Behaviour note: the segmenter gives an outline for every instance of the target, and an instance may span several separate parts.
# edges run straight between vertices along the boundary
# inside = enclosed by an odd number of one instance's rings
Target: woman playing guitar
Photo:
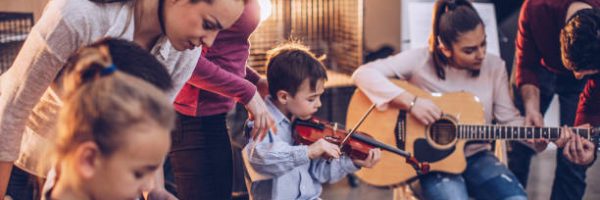
[[[483,22],[471,4],[464,0],[440,0],[435,3],[434,9],[433,26],[428,48],[409,50],[388,58],[365,64],[354,73],[353,78],[359,88],[382,111],[389,106],[402,109],[425,125],[433,123],[442,117],[443,113],[441,108],[429,99],[421,98],[394,84],[388,79],[393,77],[402,79],[426,91],[439,93],[466,91],[476,95],[483,106],[485,123],[497,122],[501,124],[523,125],[523,119],[514,105],[509,95],[507,74],[505,68],[505,64],[498,56],[486,54],[486,35]],[[490,142],[470,142],[463,146],[467,160],[466,169],[461,175],[441,172],[433,172],[419,177],[425,199],[467,199],[471,196],[477,199],[527,199],[525,192],[512,172],[492,154]]]

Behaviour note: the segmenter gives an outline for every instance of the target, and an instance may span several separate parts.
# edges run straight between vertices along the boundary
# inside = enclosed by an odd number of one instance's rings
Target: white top
[[[436,74],[433,59],[427,49],[421,48],[402,52],[393,56],[368,63],[358,68],[352,77],[356,84],[366,95],[370,100],[376,104],[378,109],[383,110],[387,108],[389,102],[405,91],[391,82],[388,78],[398,78],[406,81],[426,91],[440,93],[467,91],[478,97],[484,108],[486,123],[491,123],[494,119],[498,124],[524,125],[524,120],[514,105],[509,92],[509,84],[504,61],[492,54],[487,54],[482,64],[479,76],[473,78],[468,70],[445,67],[446,80],[439,79]],[[469,144],[465,149],[465,154],[469,156],[484,149],[490,149],[491,145],[487,144]]]
[[[106,4],[96,3],[86,0],[51,0],[48,4],[40,20],[35,24],[11,68],[0,77],[0,161],[15,161],[19,155],[16,165],[30,172],[34,172],[40,157],[46,153],[43,148],[44,144],[48,144],[47,138],[53,138],[54,130],[58,111],[62,103],[57,94],[60,89],[58,75],[67,59],[75,50],[107,36],[126,39],[132,41],[134,33],[134,16],[133,1],[121,3],[110,3]],[[165,65],[173,80],[174,88],[167,94],[172,101],[178,92],[191,75],[200,54],[200,49],[178,51],[173,48],[167,38],[162,36],[149,52]],[[20,149],[21,138],[24,138]]]

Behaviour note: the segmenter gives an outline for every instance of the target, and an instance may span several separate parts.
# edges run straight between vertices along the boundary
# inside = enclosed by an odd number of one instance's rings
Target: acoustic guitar
[[[464,153],[465,142],[472,140],[491,141],[496,140],[556,139],[560,137],[561,127],[537,127],[490,125],[485,124],[483,107],[477,97],[467,92],[456,92],[441,94],[436,93],[431,94],[420,89],[405,81],[391,80],[398,86],[419,97],[431,100],[442,110],[444,114],[441,119],[432,124],[426,126],[406,112],[391,107],[384,111],[374,110],[365,120],[358,130],[369,134],[379,141],[411,153],[420,162],[429,162],[431,172],[444,172],[454,174],[461,174],[466,169],[466,161]],[[363,169],[357,172],[357,176],[367,183],[376,186],[395,186],[413,179],[418,175],[409,164],[405,162],[404,158],[382,150],[382,156],[378,164],[370,169]],[[347,115],[347,124],[356,124],[373,103],[357,88],[351,99]],[[599,128],[570,128],[575,133],[598,144]]]

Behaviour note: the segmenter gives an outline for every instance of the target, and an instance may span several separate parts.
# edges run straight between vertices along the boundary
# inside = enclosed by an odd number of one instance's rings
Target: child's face
[[[124,133],[122,146],[111,155],[107,157],[101,157],[99,164],[95,164],[95,171],[92,178],[89,181],[91,187],[89,190],[95,199],[113,199],[117,200],[136,199],[145,190],[149,189],[149,183],[153,178],[156,170],[160,165],[168,152],[170,145],[170,135],[168,130],[153,123],[143,123],[131,128]]]
[[[290,96],[287,100],[285,105],[287,110],[292,114],[297,117],[301,119],[308,119],[316,112],[317,112],[321,105],[320,97],[324,92],[324,80],[322,79],[317,81],[314,92],[310,87],[309,79],[305,79],[300,86],[296,92],[295,96]]]

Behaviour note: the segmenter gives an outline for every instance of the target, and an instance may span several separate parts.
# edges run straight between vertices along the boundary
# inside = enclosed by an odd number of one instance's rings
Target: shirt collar
[[[265,100],[266,105],[275,121],[276,124],[279,124],[285,122],[291,124],[288,118],[277,108],[273,102],[272,98],[270,95],[266,97]]]

